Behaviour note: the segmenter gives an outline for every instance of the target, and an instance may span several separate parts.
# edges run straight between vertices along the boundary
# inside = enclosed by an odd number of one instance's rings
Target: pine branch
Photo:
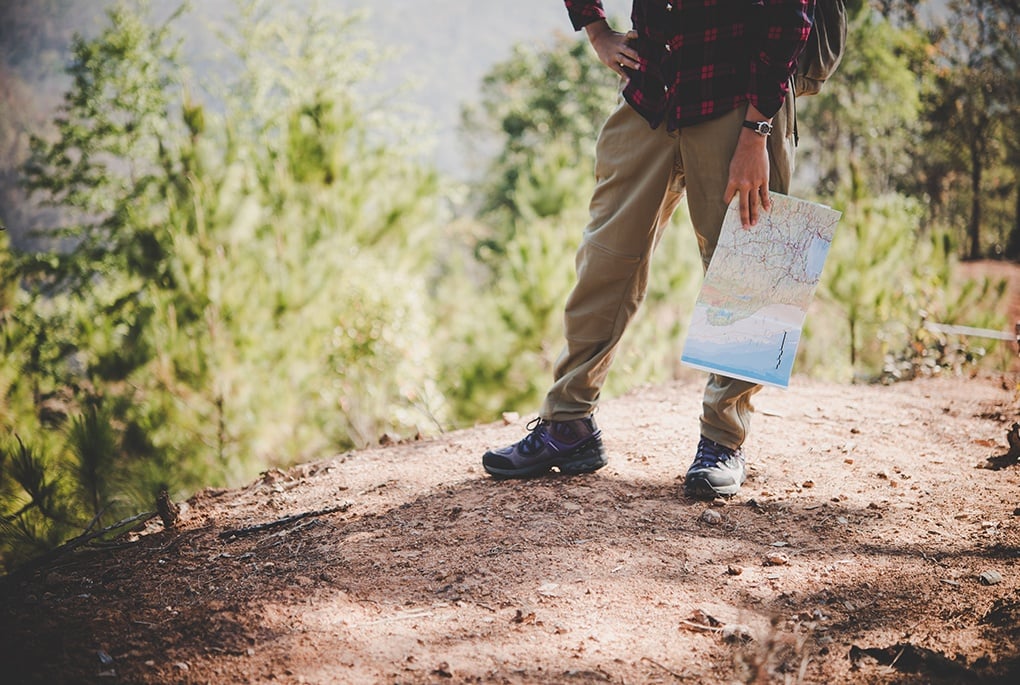
[[[140,521],[145,522],[156,516],[156,512],[144,512],[124,519],[94,532],[89,532],[95,525],[102,513],[101,511],[89,524],[84,533],[37,557],[25,563],[2,579],[0,579],[0,588],[4,585],[11,585],[26,575],[53,562],[57,559],[71,552],[92,540]]]
[[[30,509],[38,503],[33,499],[32,499],[16,512],[2,517],[5,522],[11,523],[18,519]]]

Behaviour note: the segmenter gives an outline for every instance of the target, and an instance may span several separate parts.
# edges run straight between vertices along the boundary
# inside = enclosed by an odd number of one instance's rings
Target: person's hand
[[[769,181],[769,161],[767,147],[768,138],[746,128],[741,128],[736,148],[730,163],[728,180],[723,201],[728,205],[736,194],[739,198],[739,208],[742,226],[746,229],[756,224],[761,209],[768,211],[771,207],[768,185]],[[752,107],[747,116],[749,120],[760,120],[765,119]]]
[[[625,34],[614,31],[604,19],[586,26],[586,31],[591,44],[601,62],[624,78],[628,76],[624,68],[637,69],[640,59],[639,54],[629,45],[629,41],[637,37],[637,33],[632,30]]]

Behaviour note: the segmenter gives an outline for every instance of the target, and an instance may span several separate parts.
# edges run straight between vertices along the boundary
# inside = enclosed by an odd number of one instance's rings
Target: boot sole
[[[706,500],[718,497],[726,498],[730,498],[737,494],[740,488],[741,484],[737,484],[720,487],[716,487],[712,485],[706,480],[702,478],[697,478],[685,483],[684,488],[684,494],[689,497]]]

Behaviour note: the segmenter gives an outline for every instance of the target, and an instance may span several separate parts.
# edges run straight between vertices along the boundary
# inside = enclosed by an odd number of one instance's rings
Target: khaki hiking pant
[[[577,280],[565,308],[565,346],[556,363],[553,383],[540,413],[544,419],[563,421],[588,416],[594,411],[620,339],[644,298],[648,283],[650,259],[676,207],[685,195],[705,270],[714,251],[727,207],[723,200],[730,163],[747,109],[743,107],[715,119],[668,134],[665,127],[653,128],[623,100],[603,126],[596,148],[596,186],[590,205],[591,222],[586,228],[576,258]],[[761,386],[711,373],[704,395],[701,434],[732,449],[742,445],[747,435],[752,410],[751,397]],[[794,158],[793,114],[786,104],[773,120],[774,129],[768,144],[770,163],[770,189],[787,194]]]

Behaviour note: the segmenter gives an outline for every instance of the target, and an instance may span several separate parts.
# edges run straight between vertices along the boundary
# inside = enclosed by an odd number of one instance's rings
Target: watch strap
[[[767,136],[771,134],[773,129],[772,124],[767,121],[751,121],[745,120],[742,124],[743,127],[750,129],[762,136]]]

